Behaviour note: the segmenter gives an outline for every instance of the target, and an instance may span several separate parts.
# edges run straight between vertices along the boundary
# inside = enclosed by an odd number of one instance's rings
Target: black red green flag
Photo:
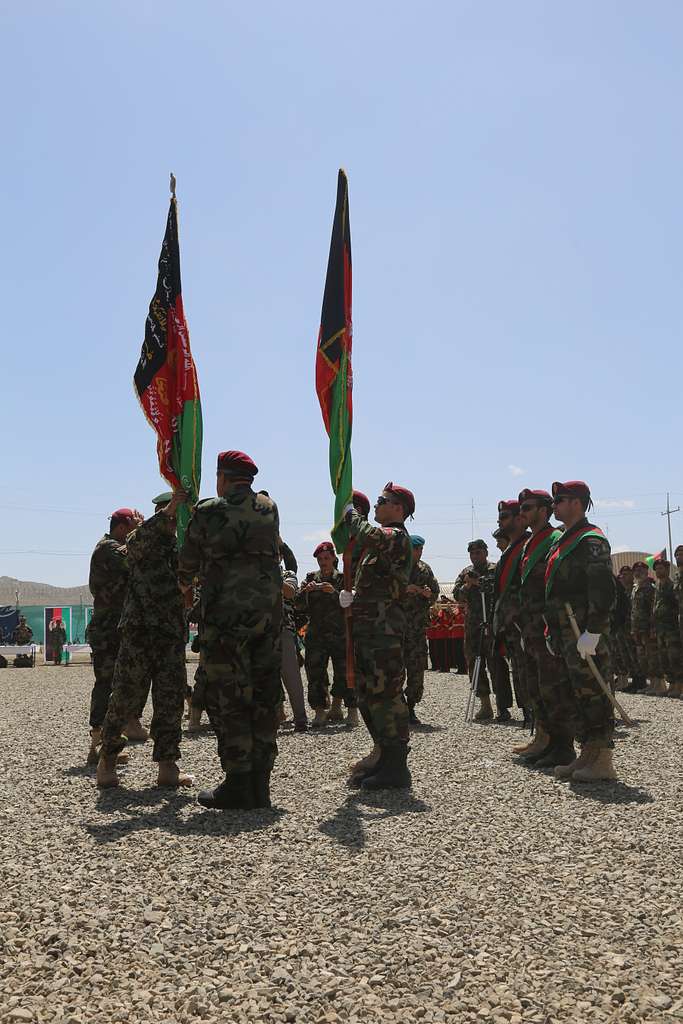
[[[344,509],[352,500],[352,470],[351,445],[353,410],[352,399],[352,272],[348,193],[348,180],[344,169],[339,169],[337,195],[325,285],[316,359],[316,388],[329,441],[329,465],[332,487],[335,494],[334,525],[331,532],[337,551],[342,552],[349,542],[349,534],[343,517]]]
[[[660,552],[646,556],[644,560],[650,569],[654,569],[654,565],[655,561],[663,560],[667,560],[667,553],[666,548],[662,548]]]
[[[172,193],[166,227],[159,260],[157,286],[149,307],[140,359],[134,374],[134,384],[146,418],[157,434],[157,450],[161,476],[174,488],[181,488],[189,494],[191,505],[198,501],[201,477],[202,419],[199,387],[182,300],[177,208],[173,178]],[[189,506],[178,509],[178,539],[181,544],[190,512]]]

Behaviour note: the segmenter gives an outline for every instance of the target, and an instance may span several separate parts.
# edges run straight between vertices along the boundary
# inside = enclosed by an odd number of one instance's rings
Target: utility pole
[[[670,496],[668,491],[667,494],[667,507],[665,512],[660,513],[661,516],[667,516],[669,551],[669,560],[672,566],[674,564],[673,557],[672,539],[671,532],[671,515],[680,511],[680,505],[674,509],[670,509]]]

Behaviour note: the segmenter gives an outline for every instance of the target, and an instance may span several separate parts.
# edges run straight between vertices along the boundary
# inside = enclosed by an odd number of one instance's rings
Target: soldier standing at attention
[[[91,741],[87,764],[97,764],[102,733],[101,729],[107,710],[120,640],[118,629],[128,582],[125,538],[143,519],[139,512],[128,508],[120,508],[112,514],[108,533],[97,543],[90,562],[89,588],[93,596],[93,615],[86,631],[86,638],[92,649],[95,680],[90,701],[90,729]],[[130,721],[126,723],[125,732],[129,739],[144,741],[149,737],[139,720],[147,696],[135,711]]]
[[[683,651],[679,626],[679,610],[677,596],[670,575],[670,562],[664,558],[657,558],[654,563],[654,570],[656,578],[653,616],[662,671],[669,683],[668,697],[679,698],[683,693]]]
[[[421,724],[415,713],[415,705],[421,702],[424,694],[424,673],[427,667],[427,657],[428,653],[426,631],[429,621],[429,610],[439,597],[440,590],[431,568],[422,558],[425,539],[418,535],[410,535],[413,562],[408,584],[406,588],[406,636],[405,647],[406,681],[405,695],[411,724]]]
[[[150,732],[154,740],[153,759],[158,765],[157,786],[189,786],[193,780],[179,771],[181,728],[187,682],[185,658],[186,623],[183,598],[178,583],[177,573],[176,510],[186,499],[185,494],[168,492],[153,499],[157,510],[151,518],[139,524],[128,536],[126,542],[129,580],[120,623],[121,639],[114,672],[112,691],[102,729],[102,744],[97,771],[97,783],[100,788],[117,787],[116,759],[126,743],[121,730],[148,691],[151,678],[153,714]]]
[[[649,695],[660,695],[666,692],[666,684],[663,680],[653,615],[655,592],[655,585],[649,574],[649,567],[644,561],[634,562],[633,569],[635,582],[632,594],[632,606],[631,624],[640,671],[649,681],[650,685],[645,692]]]
[[[276,739],[281,688],[282,577],[280,567],[278,507],[269,496],[251,489],[258,468],[249,456],[236,450],[219,453],[217,465],[217,497],[199,502],[194,508],[179,560],[179,576],[182,588],[189,588],[197,575],[201,584],[202,627],[201,647],[206,675],[205,699],[208,716],[217,738],[218,752],[226,779],[213,790],[201,791],[198,798],[202,806],[220,809],[246,809],[270,807],[269,782],[277,751]]]
[[[62,662],[63,649],[67,639],[67,635],[63,622],[60,618],[55,623],[51,638],[52,642],[54,666],[59,666]]]
[[[675,577],[674,588],[677,597],[679,609],[679,631],[683,647],[683,545],[678,545],[674,552],[677,569]]]
[[[313,553],[319,565],[319,571],[308,573],[300,588],[296,603],[297,610],[309,617],[305,641],[305,669],[308,682],[308,702],[315,712],[312,728],[322,728],[327,722],[340,723],[344,721],[342,701],[348,709],[348,726],[353,727],[358,725],[357,701],[355,691],[348,689],[346,675],[346,643],[344,614],[339,604],[339,594],[343,588],[343,575],[338,571],[334,545],[328,540],[318,545]],[[332,702],[330,707],[328,664],[331,659],[333,669]]]
[[[526,762],[544,768],[569,763],[576,757],[573,742],[577,727],[577,714],[573,692],[564,660],[552,654],[546,646],[544,618],[546,563],[551,546],[562,534],[548,523],[553,511],[552,497],[548,491],[524,489],[519,495],[520,513],[524,525],[531,530],[531,535],[525,543],[520,564],[520,622],[528,690],[534,717],[535,735],[531,743],[523,747],[513,748],[513,752],[522,755]]]
[[[646,678],[642,675],[638,661],[637,652],[632,630],[632,595],[634,583],[633,568],[625,564],[619,571],[618,576],[627,600],[628,609],[625,620],[624,632],[617,633],[617,641],[621,647],[620,661],[628,668],[627,675],[631,677],[631,681],[624,686],[624,692],[634,693],[644,689],[646,685]]]
[[[464,647],[469,677],[471,682],[480,643],[482,627],[485,625],[484,608],[486,612],[486,621],[490,618],[493,581],[496,566],[488,561],[488,548],[484,540],[477,539],[470,542],[467,549],[471,562],[470,566],[461,571],[454,585],[453,598],[465,608],[465,628]],[[475,717],[474,721],[486,721],[494,719],[490,698],[490,687],[487,672],[487,666],[491,676],[491,680],[495,688],[498,678],[487,637],[482,647],[482,659],[477,691],[481,706]],[[508,694],[504,693],[501,697],[501,707],[505,702]]]
[[[531,726],[531,714],[526,679],[526,666],[521,646],[521,634],[518,624],[520,605],[519,599],[520,583],[519,567],[524,546],[530,535],[526,530],[520,515],[519,500],[503,500],[498,503],[498,516],[499,528],[504,530],[509,542],[496,566],[494,581],[494,605],[492,635],[493,642],[500,651],[500,641],[504,645],[512,667],[513,682],[517,703],[523,713],[523,725]],[[508,706],[498,706],[497,722],[505,722],[511,719]]]
[[[550,548],[545,572],[546,598],[544,616],[549,628],[549,641],[553,652],[564,659],[574,693],[577,710],[577,737],[582,747],[580,755],[567,765],[558,765],[555,769],[555,777],[586,782],[616,778],[612,760],[614,722],[612,704],[594,677],[586,660],[586,655],[591,655],[607,686],[611,684],[608,644],[609,616],[614,599],[614,584],[609,543],[601,530],[588,522],[585,514],[592,506],[589,488],[583,481],[553,482],[552,491],[555,518],[565,525],[565,530]],[[571,606],[581,635],[577,641],[571,625],[566,605]]]
[[[402,692],[405,668],[405,637],[406,629],[405,592],[412,566],[412,546],[403,521],[416,510],[412,492],[391,482],[386,484],[375,504],[375,518],[379,526],[373,528],[351,504],[344,510],[351,537],[362,541],[363,553],[357,568],[353,591],[341,590],[340,603],[343,608],[352,606],[356,681],[360,711],[374,742],[373,752],[355,767],[350,785],[361,785],[364,789],[407,788],[412,784],[407,764],[409,731],[408,710]]]

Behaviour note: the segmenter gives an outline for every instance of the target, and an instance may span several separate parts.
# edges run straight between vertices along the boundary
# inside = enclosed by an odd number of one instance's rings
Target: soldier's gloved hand
[[[355,507],[354,507],[353,503],[350,503],[345,506],[343,514],[343,516],[346,520],[347,515],[352,511],[353,511]]]
[[[342,590],[339,595],[339,600],[340,606],[344,609],[348,609],[352,605],[355,595],[355,591]]]
[[[585,661],[587,655],[595,656],[601,633],[596,634],[584,631],[577,641],[577,651]]]

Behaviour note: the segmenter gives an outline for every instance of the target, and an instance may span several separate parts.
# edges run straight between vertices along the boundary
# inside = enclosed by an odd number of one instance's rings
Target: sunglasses
[[[526,502],[520,505],[520,511],[524,512],[533,510],[539,507],[537,503],[533,502]]]
[[[516,512],[506,511],[502,511],[498,513],[498,519],[503,519],[515,517],[517,514]]]
[[[376,500],[375,505],[380,506],[386,504],[397,504],[394,500],[383,495],[380,495]]]

